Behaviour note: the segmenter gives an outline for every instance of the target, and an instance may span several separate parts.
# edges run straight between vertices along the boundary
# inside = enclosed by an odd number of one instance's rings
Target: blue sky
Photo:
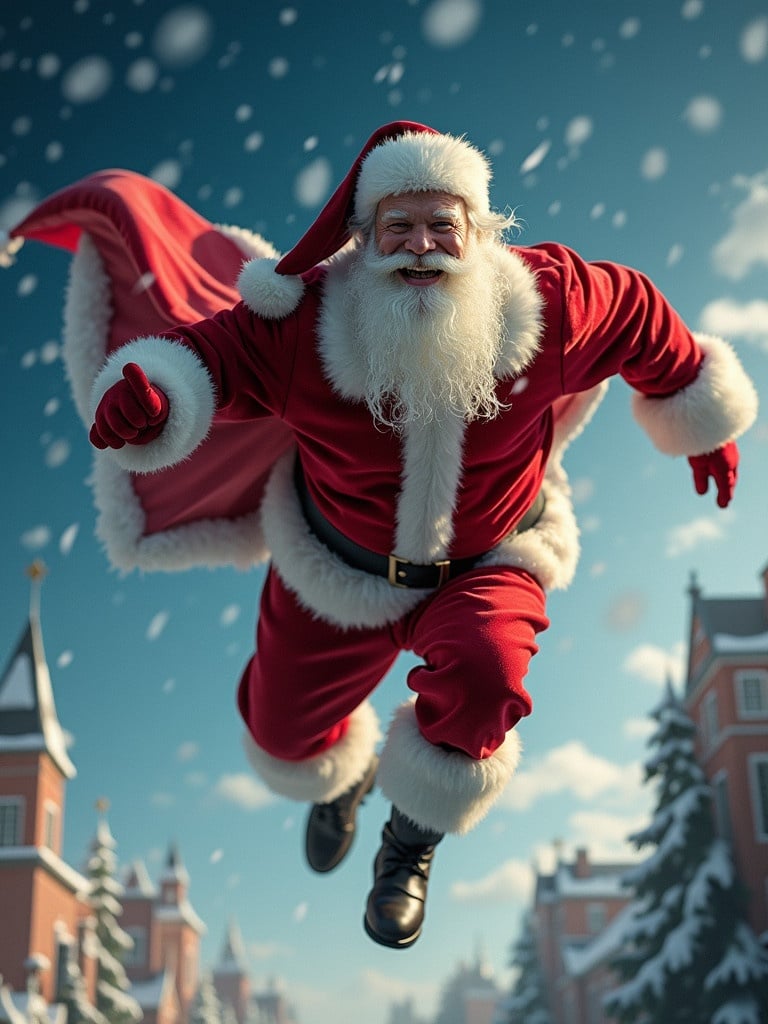
[[[60,719],[71,735],[78,778],[69,785],[65,855],[79,866],[96,825],[95,801],[106,795],[121,863],[141,857],[156,878],[167,844],[176,840],[192,877],[191,901],[210,927],[202,949],[207,963],[218,955],[226,922],[234,914],[242,929],[256,983],[279,975],[304,1024],[385,1024],[389,1000],[412,996],[421,1013],[433,1012],[439,985],[481,944],[501,983],[521,912],[531,897],[532,864],[550,865],[553,839],[613,860],[631,855],[624,837],[645,821],[653,797],[639,782],[648,718],[666,674],[681,680],[688,623],[687,585],[694,570],[706,594],[754,594],[768,556],[766,540],[768,425],[765,409],[742,445],[742,477],[733,506],[724,512],[694,494],[687,463],[658,455],[631,418],[628,389],[617,380],[592,424],[567,457],[582,527],[582,557],[575,585],[550,600],[552,623],[528,677],[536,710],[520,727],[526,759],[497,809],[470,836],[445,841],[436,860],[424,936],[408,953],[379,949],[363,936],[361,921],[378,834],[388,810],[379,796],[367,802],[350,862],[329,877],[314,877],[301,861],[304,807],[269,797],[246,772],[234,702],[235,683],[250,650],[261,574],[224,571],[122,578],[110,570],[93,536],[89,446],[70,399],[57,351],[67,256],[27,244],[13,267],[0,272],[3,520],[0,548],[0,658],[10,653],[28,611],[25,566],[39,556],[50,566],[42,601],[44,631]],[[255,229],[285,250],[301,235],[375,126],[401,117],[467,136],[494,161],[493,201],[525,220],[522,244],[557,238],[591,259],[616,259],[646,271],[694,328],[728,337],[763,395],[768,381],[768,154],[764,126],[768,76],[768,3],[740,0],[489,2],[479,0],[199,3],[16,0],[0,14],[0,227],[9,227],[35,201],[94,170],[120,165],[160,179],[211,220]],[[404,657],[373,699],[384,723],[404,695]]]

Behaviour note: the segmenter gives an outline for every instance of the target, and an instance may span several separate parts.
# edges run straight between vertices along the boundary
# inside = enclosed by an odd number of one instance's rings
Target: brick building
[[[39,612],[39,586],[44,570],[32,567],[33,586],[29,620],[0,677],[0,1024],[26,1024],[32,1019],[66,1024],[66,1008],[59,1002],[69,964],[76,965],[82,978],[85,999],[96,1004],[96,962],[88,878],[62,859],[66,783],[76,775],[56,711],[49,669],[45,658]],[[124,963],[131,985],[130,994],[142,1008],[144,1024],[188,1024],[200,983],[200,941],[206,927],[189,900],[189,877],[176,846],[172,844],[156,886],[141,861],[133,863],[125,876],[120,926],[135,942]],[[223,1020],[242,1024],[296,1024],[285,995],[278,982],[270,982],[260,990],[252,989],[242,941],[235,922],[230,923],[213,979],[224,1012]],[[96,829],[99,842],[114,844],[104,817]]]
[[[689,587],[690,607],[689,653],[683,699],[686,710],[697,726],[696,756],[712,788],[716,830],[731,843],[736,870],[749,891],[748,918],[754,932],[768,941],[768,566],[761,575],[762,592],[754,596],[705,597],[695,578]],[[537,875],[533,919],[538,950],[554,1024],[607,1024],[602,1009],[602,995],[616,984],[608,965],[621,946],[625,921],[632,893],[621,886],[621,877],[630,864],[591,864],[586,850],[581,849],[572,864],[559,860],[553,873]]]

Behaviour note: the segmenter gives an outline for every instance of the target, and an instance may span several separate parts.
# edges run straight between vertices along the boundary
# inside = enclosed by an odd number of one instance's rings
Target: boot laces
[[[412,874],[420,876],[423,880],[427,881],[429,868],[431,863],[431,854],[434,849],[435,844],[412,845],[401,842],[387,826],[383,851],[383,862],[378,873],[380,878],[386,878],[394,876],[405,868]]]

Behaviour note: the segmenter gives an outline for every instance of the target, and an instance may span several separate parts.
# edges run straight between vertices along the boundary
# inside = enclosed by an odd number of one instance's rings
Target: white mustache
[[[364,259],[366,268],[376,273],[387,274],[395,273],[401,270],[432,270],[441,271],[448,274],[458,274],[465,273],[471,268],[471,262],[465,259],[460,259],[443,253],[431,252],[420,256],[401,253],[384,255],[372,250],[369,246],[364,253]]]

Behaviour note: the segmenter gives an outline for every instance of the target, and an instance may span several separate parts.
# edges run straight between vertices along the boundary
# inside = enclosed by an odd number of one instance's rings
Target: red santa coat
[[[566,586],[574,571],[579,543],[560,457],[565,442],[584,421],[609,377],[619,374],[637,391],[636,411],[660,444],[676,454],[711,450],[739,431],[740,403],[727,407],[713,379],[740,375],[735,358],[722,341],[694,337],[659,291],[641,273],[612,263],[588,264],[564,246],[546,245],[498,250],[495,269],[508,288],[506,340],[496,368],[499,395],[507,408],[493,420],[467,424],[455,418],[408,426],[402,436],[376,426],[362,399],[366,371],[351,334],[346,283],[350,254],[309,274],[297,309],[278,321],[260,316],[261,266],[246,266],[239,279],[243,302],[198,324],[121,347],[95,382],[93,404],[118,379],[125,361],[136,360],[169,395],[172,409],[182,403],[203,434],[215,414],[218,423],[276,417],[290,428],[313,500],[332,525],[364,548],[421,562],[486,553],[483,562],[513,564],[532,572],[545,588]],[[394,590],[386,580],[352,569],[330,555],[306,527],[294,490],[291,452],[273,473],[261,510],[266,544],[281,575],[311,609],[341,626],[377,625],[397,618],[421,599],[422,593]],[[192,445],[182,429],[168,423],[160,464],[151,444],[117,453],[128,469],[141,471],[187,455]],[[517,537],[513,530],[543,486],[548,508],[537,527]]]
[[[275,251],[257,235],[211,225],[159,185],[127,171],[109,171],[83,180],[48,199],[10,233],[75,249],[65,314],[64,355],[76,405],[87,427],[100,397],[133,358],[171,397],[171,416],[160,438],[148,446],[95,453],[94,474],[99,533],[118,568],[172,569],[229,563],[245,566],[269,558],[304,605],[339,628],[378,626],[401,619],[423,599],[424,591],[401,590],[341,563],[307,528],[294,490],[292,469],[298,448],[312,495],[328,519],[360,545],[419,561],[487,552],[482,562],[525,569],[545,589],[567,587],[577,566],[578,533],[561,456],[596,407],[610,376],[620,374],[635,390],[633,412],[658,449],[671,455],[700,454],[737,437],[753,423],[757,407],[756,392],[726,342],[691,334],[656,289],[639,273],[611,264],[588,264],[560,245],[498,250],[496,271],[507,279],[507,340],[496,367],[506,411],[492,421],[466,425],[456,419],[410,427],[401,438],[376,429],[361,400],[365,371],[356,358],[345,308],[346,256],[291,283],[293,302],[275,302]],[[386,795],[415,821],[440,831],[466,831],[481,819],[513,773],[520,752],[514,729],[492,756],[479,762],[425,742],[410,702],[397,710],[381,753],[379,782]],[[245,740],[250,762],[274,790],[300,800],[331,801],[365,773],[378,737],[377,718],[366,701],[351,715],[342,739],[319,756],[288,763]],[[514,527],[540,487],[546,495],[546,510],[533,528],[515,535]],[[252,257],[239,274],[240,303],[233,285],[244,257]],[[202,319],[197,325],[167,332],[174,324]]]

